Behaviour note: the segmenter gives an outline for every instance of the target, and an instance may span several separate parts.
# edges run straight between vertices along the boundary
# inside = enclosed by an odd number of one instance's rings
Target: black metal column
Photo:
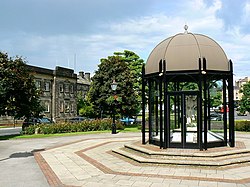
[[[177,120],[178,124],[177,122],[177,127],[180,128],[180,126],[181,120],[180,122],[181,117],[180,108],[181,108],[180,103],[180,98],[178,95],[177,100],[177,107],[178,105],[177,110],[177,116],[178,116]],[[175,91],[180,91],[180,85],[178,81],[177,83],[177,87],[176,88],[177,90]]]
[[[181,97],[181,102],[182,114],[182,118],[181,133],[181,138],[182,148],[185,148],[186,142],[186,137],[187,133],[186,128],[186,105],[185,98],[185,94],[182,94]]]
[[[112,116],[113,116],[112,119],[113,119],[112,122],[112,134],[116,134],[116,130],[115,117],[115,104],[113,105]]]
[[[159,93],[160,95],[159,90],[159,80],[155,82],[155,90],[157,93],[155,96],[155,120],[156,128],[155,126],[156,136],[158,136],[159,130],[159,120],[158,116],[159,110],[158,112],[159,97]]]
[[[229,138],[230,146],[233,147],[235,146],[235,142],[234,121],[234,101],[233,84],[233,65],[231,60],[229,61],[230,69],[230,75],[228,81],[228,93],[229,109]]]
[[[203,76],[203,80],[204,98],[203,97],[204,103],[203,101],[204,107],[204,149],[207,150],[207,135],[208,131],[207,124],[207,102],[208,104],[207,99],[207,82],[206,67],[206,60],[207,59],[203,58],[203,70],[202,72]]]
[[[162,86],[162,81],[163,83],[162,78],[163,73],[162,70],[163,70],[162,67],[162,59],[159,64],[159,92],[160,108],[160,125],[159,123],[160,127],[160,148],[163,148],[163,116],[162,103],[163,105],[162,98],[162,91],[163,93]]]
[[[145,76],[144,78],[145,74],[145,67],[143,64],[142,71],[142,144],[146,144],[145,135],[145,129],[146,125],[145,121],[146,123],[145,116],[145,107],[146,103],[145,92]]]
[[[203,103],[202,98],[202,75],[201,64],[201,60],[199,57],[199,83],[198,81],[199,91],[198,105],[197,116],[197,131],[198,131],[197,135],[198,145],[201,151],[202,150],[203,150],[202,133],[202,104]]]
[[[223,117],[224,125],[223,123],[224,127],[224,142],[226,146],[227,144],[227,106],[226,99],[227,93],[226,91],[227,87],[225,77],[223,80],[223,107],[224,109],[223,113]]]
[[[208,94],[207,96],[208,100],[208,130],[211,130],[211,124],[210,111],[211,106],[210,101],[210,88],[211,88],[208,83],[207,95]]]
[[[178,123],[177,116],[178,116],[177,111],[177,97],[175,94],[174,99],[174,125],[175,123],[174,127],[177,128]],[[174,86],[174,91],[177,91],[177,84],[175,81]]]
[[[167,87],[168,89],[168,83],[166,79],[166,62],[164,59],[163,64],[163,75],[164,91],[164,148],[168,148],[170,145],[170,133],[169,118],[170,120],[169,111],[169,106],[168,108],[169,104],[168,91]]]
[[[149,143],[152,143],[152,80],[148,80],[149,90],[149,95],[148,102],[149,112],[148,116],[149,114],[149,119],[148,123],[149,127]]]

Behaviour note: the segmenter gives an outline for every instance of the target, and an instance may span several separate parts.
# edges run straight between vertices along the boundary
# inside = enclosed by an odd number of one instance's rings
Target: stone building
[[[86,93],[88,92],[90,85],[91,80],[90,79],[90,73],[85,73],[81,71],[81,73],[80,71],[78,76],[77,74],[77,92],[78,96],[83,97],[81,98],[85,98],[86,97]]]
[[[77,98],[78,92],[82,94],[80,95],[85,95],[89,88],[90,82],[90,74],[86,72],[85,77],[83,72],[80,72],[79,76],[73,72],[74,70],[57,66],[56,66],[55,70],[48,69],[34,66],[27,65],[29,69],[35,78],[35,82],[36,86],[41,92],[41,102],[45,108],[44,115],[49,118],[56,122],[57,121],[63,120],[67,118],[72,117],[77,115]]]
[[[235,81],[234,92],[234,99],[237,104],[238,104],[238,102],[242,99],[242,95],[244,94],[240,93],[240,91],[243,85],[249,82],[250,81],[250,77],[244,77],[246,78],[239,79]]]

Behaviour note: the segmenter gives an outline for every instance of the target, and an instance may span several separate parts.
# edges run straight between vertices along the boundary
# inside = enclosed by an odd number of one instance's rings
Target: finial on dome
[[[188,25],[185,24],[184,28],[185,30],[185,32],[183,33],[187,34],[188,33],[187,29],[188,31]]]

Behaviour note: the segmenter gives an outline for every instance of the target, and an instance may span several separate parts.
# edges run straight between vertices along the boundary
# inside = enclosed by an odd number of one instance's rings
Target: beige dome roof
[[[204,35],[198,34],[189,33],[181,33],[174,36],[168,38],[164,40],[155,47],[149,56],[147,62],[145,66],[145,74],[155,73],[159,72],[159,63],[161,59],[166,60],[166,71],[180,71],[199,70],[199,58],[206,58],[206,62],[207,70],[225,71],[229,71],[229,65],[227,57],[225,53],[218,43],[212,39]]]

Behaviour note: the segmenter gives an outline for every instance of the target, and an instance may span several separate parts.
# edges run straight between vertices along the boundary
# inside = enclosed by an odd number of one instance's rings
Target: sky
[[[242,78],[250,75],[250,0],[194,0],[190,1],[184,0],[39,0],[0,0],[0,51],[6,52],[11,56],[22,56],[28,64],[46,68],[53,69],[57,66],[67,67],[73,69],[77,72],[81,71],[93,73],[97,70],[100,59],[113,55],[114,52],[119,51],[129,50],[133,51],[146,61],[150,53],[156,45],[165,39],[175,34],[184,32],[184,25],[188,24],[188,32],[203,34],[212,38],[218,42],[224,50],[227,55],[228,59],[233,59],[235,79]]]

